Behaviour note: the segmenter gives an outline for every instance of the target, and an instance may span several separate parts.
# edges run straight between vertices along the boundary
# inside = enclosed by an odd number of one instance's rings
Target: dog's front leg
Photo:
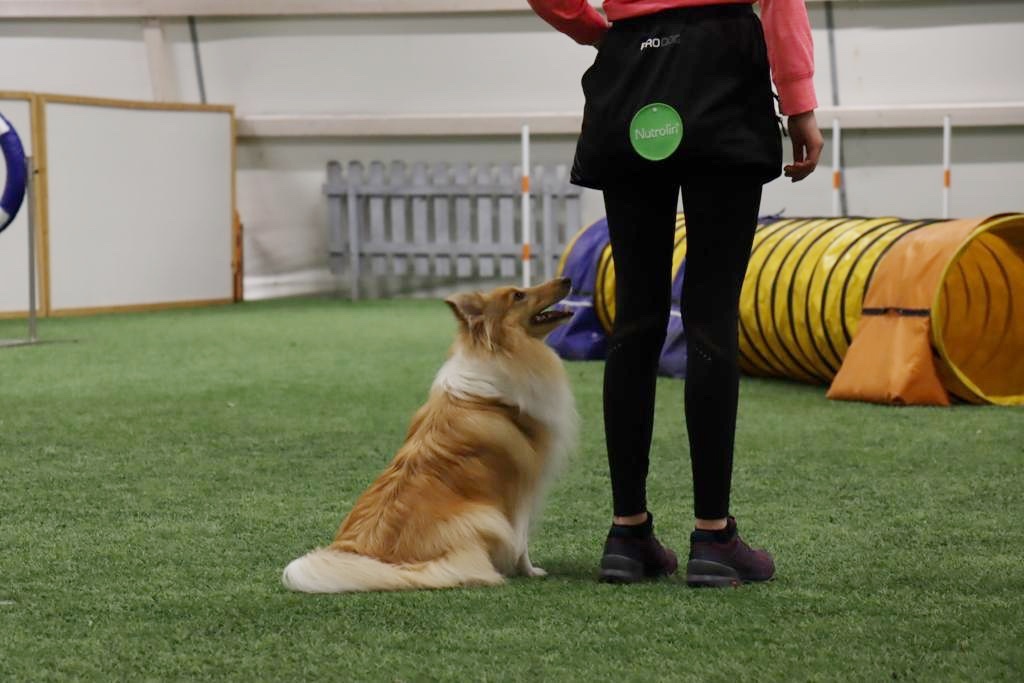
[[[543,577],[548,575],[545,569],[533,566],[529,558],[528,551],[525,547],[517,562],[517,570],[520,575],[528,577]]]
[[[519,548],[521,548],[516,564],[516,570],[519,575],[530,577],[543,577],[548,574],[544,569],[533,566],[530,560],[528,552],[528,540],[530,524],[530,519],[528,514],[521,514],[515,526],[515,531]]]

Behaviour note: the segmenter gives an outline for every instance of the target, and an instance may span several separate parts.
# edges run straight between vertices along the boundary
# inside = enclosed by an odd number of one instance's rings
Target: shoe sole
[[[599,581],[606,583],[612,583],[619,584],[640,582],[646,578],[643,565],[640,561],[621,555],[605,555],[601,560],[600,566]]]
[[[664,573],[653,575],[647,574],[642,562],[623,555],[605,555],[601,561],[599,577],[599,582],[617,584],[636,583],[644,581],[653,581],[668,575]]]
[[[757,581],[752,579],[742,579],[734,568],[724,564],[706,560],[690,560],[687,565],[686,578],[687,584],[692,587],[738,587],[743,584]]]

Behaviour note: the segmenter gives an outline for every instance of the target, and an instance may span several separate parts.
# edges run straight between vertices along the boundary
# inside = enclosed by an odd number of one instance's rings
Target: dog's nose
[[[572,283],[571,279],[566,277],[563,277],[559,279],[559,280],[562,285],[566,286],[571,288]]]

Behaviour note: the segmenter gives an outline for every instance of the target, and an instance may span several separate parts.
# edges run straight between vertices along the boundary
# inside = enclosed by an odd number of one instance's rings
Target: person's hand
[[[785,176],[791,178],[794,183],[807,177],[816,168],[823,146],[823,138],[818,127],[814,110],[800,114],[789,116],[787,124],[793,147],[793,164],[784,166]]]

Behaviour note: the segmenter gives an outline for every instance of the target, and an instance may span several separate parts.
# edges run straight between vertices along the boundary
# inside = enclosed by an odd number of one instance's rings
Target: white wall
[[[1024,61],[1024,4],[1018,0],[984,1],[933,0],[928,2],[862,2],[836,3],[836,48],[841,102],[847,105],[1020,100],[1024,98],[1024,77],[1020,68]],[[817,27],[824,26],[823,10],[811,17]],[[819,58],[822,71],[827,73],[827,62]],[[823,41],[819,40],[818,58]]]
[[[342,17],[200,19],[198,25],[207,95],[211,102],[236,104],[240,114],[338,112],[365,114],[476,112],[579,111],[583,103],[578,80],[595,53],[558,34],[529,13],[486,16]],[[839,103],[849,105],[1024,100],[1024,3],[1017,1],[890,0],[834,3]],[[327,160],[517,161],[517,142],[510,138],[424,139],[242,139],[239,149],[238,199],[246,234],[246,271],[252,284],[261,276],[293,274],[322,283],[325,260],[324,202],[320,192]],[[95,96],[151,97],[139,21],[31,22],[0,24],[0,87],[61,91]],[[940,209],[940,131],[847,132],[844,138],[849,213],[864,215],[936,216]],[[1024,128],[955,130],[952,213],[962,215],[1024,209]],[[778,180],[766,189],[763,207],[765,213],[829,214],[831,207],[828,151],[824,169],[800,185]],[[197,102],[198,90],[186,21],[164,22],[182,99]],[[825,15],[820,3],[810,5],[818,68],[815,80],[821,104],[832,103]],[[574,141],[570,135],[538,139],[533,158],[542,163],[571,162]],[[598,193],[585,194],[584,215],[589,221],[603,213]]]
[[[0,90],[16,90],[131,99],[148,99],[152,96],[140,22],[132,20],[48,21],[40,20],[0,20]]]
[[[201,21],[199,29],[208,94],[233,102],[244,112],[312,112],[403,113],[467,111],[476,112],[575,110],[583,106],[578,80],[596,51],[576,45],[553,31],[532,15],[514,15],[398,18],[330,17]]]

